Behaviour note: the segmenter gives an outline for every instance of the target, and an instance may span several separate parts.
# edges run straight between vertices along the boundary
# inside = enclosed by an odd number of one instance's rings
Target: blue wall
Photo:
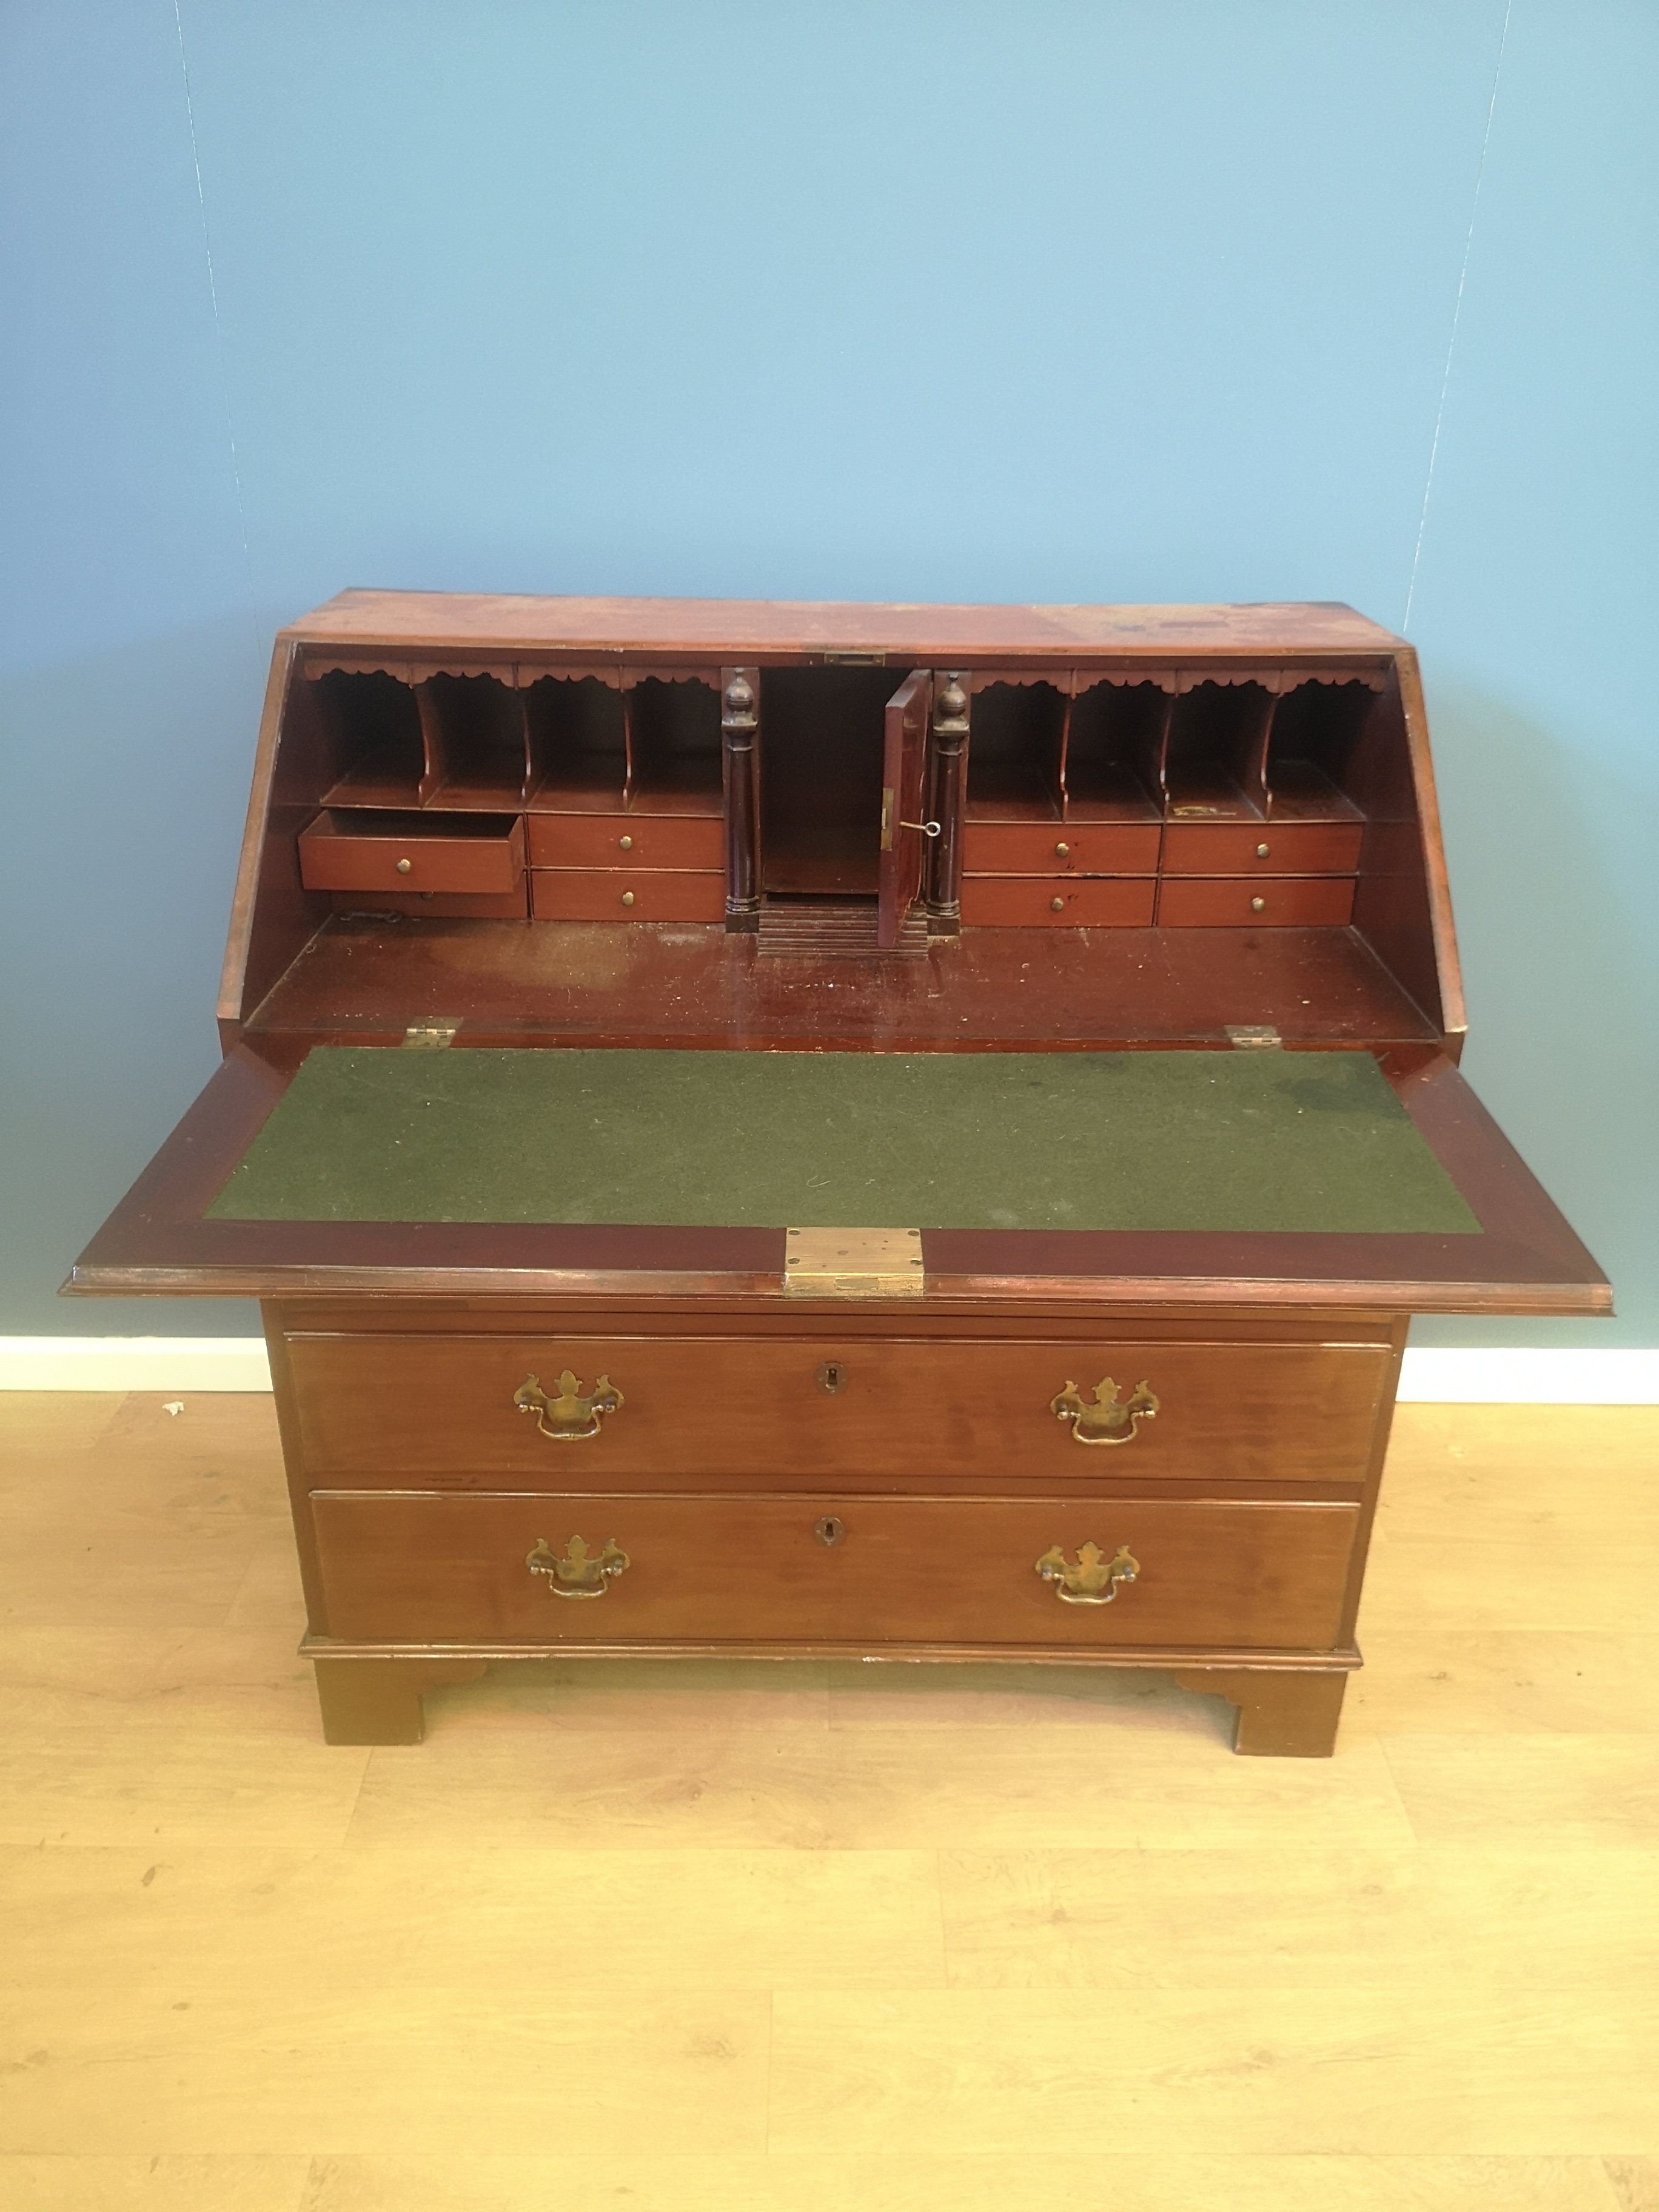
[[[211,1006],[270,629],[345,584],[784,596],[1071,600],[1346,598],[1423,648],[1472,1008],[1469,1073],[1618,1281],[1618,1324],[1423,1325],[1437,1340],[1659,1343],[1653,723],[1645,617],[1654,583],[1657,15],[1635,0],[1516,0],[1504,40],[1504,0],[1216,0],[775,6],[264,0],[68,0],[0,15],[4,227],[3,917],[1,1332],[246,1328],[249,1308],[55,1304],[64,1268],[215,1064]]]

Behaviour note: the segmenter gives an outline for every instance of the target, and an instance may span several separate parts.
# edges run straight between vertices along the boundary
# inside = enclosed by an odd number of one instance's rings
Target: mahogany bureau
[[[1032,1661],[1161,1668],[1237,1706],[1238,1750],[1318,1755],[1333,1749],[1409,1314],[1608,1311],[1606,1280],[1458,1073],[1464,1018],[1417,663],[1410,645],[1343,607],[976,608],[513,599],[348,592],[278,636],[261,729],[220,1005],[224,1064],[70,1276],[72,1292],[256,1295],[263,1303],[325,1729],[338,1743],[418,1741],[425,1690],[514,1658],[589,1652]]]

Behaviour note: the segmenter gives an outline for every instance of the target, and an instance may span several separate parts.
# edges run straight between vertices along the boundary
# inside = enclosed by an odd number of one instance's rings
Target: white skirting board
[[[0,1337],[0,1390],[189,1393],[269,1391],[270,1385],[265,1348],[260,1338],[125,1337]],[[1400,1395],[1401,1401],[1607,1405],[1659,1403],[1659,1347],[1604,1350],[1427,1347],[1407,1352]]]
[[[1409,1347],[1405,1354],[1399,1396],[1401,1402],[1440,1402],[1597,1405],[1650,1405],[1659,1403],[1659,1348],[1612,1348],[1602,1350],[1510,1347]]]
[[[0,1390],[149,1392],[173,1395],[205,1392],[269,1392],[271,1387],[265,1344],[259,1337],[0,1337]]]

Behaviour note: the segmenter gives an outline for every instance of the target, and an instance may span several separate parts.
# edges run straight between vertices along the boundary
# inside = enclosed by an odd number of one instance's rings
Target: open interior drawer
[[[309,890],[403,893],[508,894],[520,885],[526,864],[522,817],[481,813],[449,815],[328,808],[322,811],[298,839],[301,883]]]

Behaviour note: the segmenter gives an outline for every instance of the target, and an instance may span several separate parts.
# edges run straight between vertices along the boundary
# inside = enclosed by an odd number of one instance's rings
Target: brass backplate
[[[787,1294],[819,1298],[886,1298],[923,1296],[926,1281],[920,1229],[790,1228],[786,1231],[786,1261],[782,1285]]]

